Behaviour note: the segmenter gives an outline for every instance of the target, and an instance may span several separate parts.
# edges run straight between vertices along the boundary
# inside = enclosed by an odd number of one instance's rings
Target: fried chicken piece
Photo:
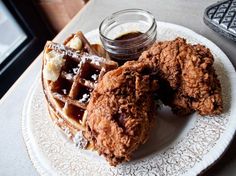
[[[108,72],[98,84],[93,93],[87,109],[88,114],[86,124],[86,132],[85,137],[94,143],[95,149],[109,161],[110,165],[115,166],[124,161],[129,161],[133,153],[140,145],[145,143],[149,136],[149,132],[153,123],[155,112],[154,103],[152,97],[152,93],[155,89],[157,85],[157,81],[151,81],[147,72],[148,66],[144,64],[131,61],[115,70]]]
[[[172,41],[160,42],[155,44],[148,50],[142,53],[139,59],[140,62],[149,63],[150,66],[157,75],[158,79],[160,79],[160,85],[159,94],[164,104],[171,106],[173,111],[178,114],[188,114],[195,110],[202,115],[213,115],[220,114],[223,109],[223,105],[221,93],[221,86],[214,69],[213,66],[214,59],[209,49],[202,45],[193,45],[187,44],[185,39],[181,38],[177,38]]]

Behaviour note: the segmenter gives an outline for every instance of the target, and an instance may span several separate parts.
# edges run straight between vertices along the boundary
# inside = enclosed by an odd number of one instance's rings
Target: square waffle
[[[73,140],[76,144],[82,148],[86,148],[89,146],[83,137],[82,132],[83,132],[86,119],[86,108],[92,92],[99,81],[107,71],[117,68],[117,63],[114,62],[108,59],[103,58],[96,55],[97,51],[91,47],[91,45],[85,40],[80,38],[81,44],[80,48],[71,48],[68,46],[48,41],[45,46],[43,58],[42,75],[42,80],[43,88],[48,105],[49,112],[51,117],[58,127],[64,131],[67,136]],[[67,40],[67,45],[70,40]]]

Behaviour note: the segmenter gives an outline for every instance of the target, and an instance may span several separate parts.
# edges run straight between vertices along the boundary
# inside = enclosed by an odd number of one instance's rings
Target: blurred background
[[[43,49],[45,42],[54,38],[59,31],[84,7],[88,0],[19,0],[0,0],[0,32],[1,36],[0,41],[0,86],[1,84],[0,93],[0,99],[4,94],[37,56]]]
[[[58,33],[74,16],[87,2],[89,0],[32,0],[34,3],[39,12],[45,20],[45,21],[52,29],[54,33]]]

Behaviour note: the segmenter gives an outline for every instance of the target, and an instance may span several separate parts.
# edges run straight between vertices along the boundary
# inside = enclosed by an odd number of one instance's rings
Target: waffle
[[[86,41],[88,40],[81,39],[82,42],[80,47],[76,48],[70,48],[68,45],[72,38],[66,40],[65,45],[60,44],[48,41],[45,46],[43,58],[42,75],[42,83],[48,106],[50,116],[56,125],[71,139],[81,148],[91,148],[91,144],[89,144],[83,136],[83,131],[85,130],[86,112],[86,108],[90,98],[91,93],[97,84],[98,82],[107,71],[117,68],[117,63],[107,59],[105,59],[94,54],[99,53]]]
[[[85,52],[99,56],[105,58],[110,59],[109,55],[108,54],[100,44],[93,44],[91,45],[85,37],[82,32],[81,33],[80,31],[75,34],[71,34],[64,42],[63,44],[66,46],[67,46],[76,50],[81,50],[81,49]]]

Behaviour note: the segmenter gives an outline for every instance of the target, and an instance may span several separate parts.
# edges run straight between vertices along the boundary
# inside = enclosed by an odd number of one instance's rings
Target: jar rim
[[[104,25],[105,21],[107,21],[111,19],[112,19],[118,15],[129,12],[141,12],[146,14],[151,18],[152,22],[152,23],[145,33],[143,33],[140,35],[134,38],[133,39],[137,39],[142,38],[142,36],[146,35],[151,29],[152,31],[152,29],[156,22],[155,18],[152,14],[152,13],[146,10],[135,8],[131,8],[133,9],[126,9],[115,12],[108,16],[103,20],[99,26],[99,33],[101,37],[108,41],[114,41],[114,39],[111,39],[105,36],[102,32],[102,26]],[[132,39],[121,39],[123,40],[119,40],[121,41],[132,40]]]

